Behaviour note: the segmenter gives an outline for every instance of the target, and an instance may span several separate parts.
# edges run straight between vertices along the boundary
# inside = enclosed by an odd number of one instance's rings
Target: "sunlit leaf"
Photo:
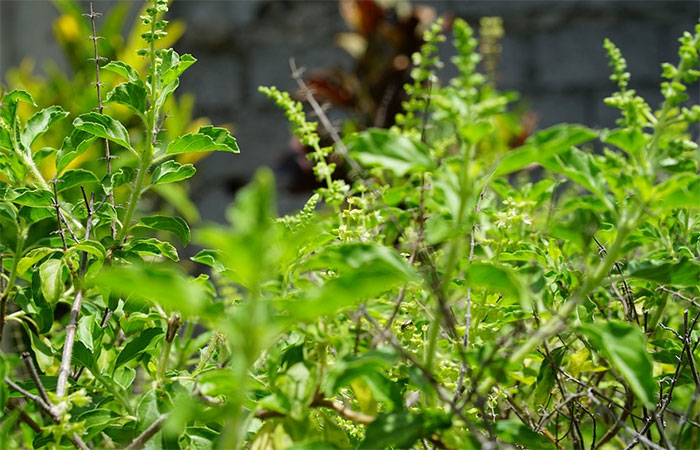
[[[627,382],[634,393],[643,404],[649,406],[654,405],[658,389],[653,377],[653,366],[652,359],[647,350],[646,337],[641,329],[631,324],[617,321],[581,324],[580,329],[593,345],[594,349],[601,352],[605,357]]]
[[[571,148],[594,139],[598,135],[595,131],[579,125],[562,124],[541,131],[529,138],[523,146],[511,151],[500,161],[495,172],[495,176],[505,175],[524,168],[534,163],[539,163]]]
[[[176,235],[183,245],[187,245],[190,240],[190,231],[189,227],[185,221],[179,217],[163,216],[157,215],[142,218],[138,224],[138,225],[147,227],[153,229],[172,232]]]
[[[106,115],[92,112],[78,116],[74,121],[73,125],[76,129],[87,132],[97,137],[110,140],[126,148],[131,148],[128,132],[124,126],[118,121]]]
[[[434,168],[435,165],[430,156],[428,148],[421,142],[400,134],[381,129],[372,129],[352,135],[346,142],[350,155],[363,164],[371,166],[378,166],[388,170],[398,176],[403,176],[409,173]]]

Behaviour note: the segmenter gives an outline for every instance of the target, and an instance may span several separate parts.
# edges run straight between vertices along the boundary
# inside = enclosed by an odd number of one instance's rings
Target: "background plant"
[[[696,367],[700,235],[698,153],[690,127],[700,121],[700,109],[687,94],[697,80],[700,27],[680,38],[679,63],[663,65],[663,104],[654,110],[632,90],[624,58],[611,42],[605,42],[617,90],[605,102],[622,111],[617,127],[603,131],[566,123],[539,132],[510,152],[496,131],[514,97],[498,92],[479,71],[478,42],[467,22],[457,19],[452,27],[458,77],[439,83],[437,46],[444,38],[439,21],[426,32],[407,90],[411,95],[392,129],[370,129],[341,137],[328,129],[334,145],[325,147],[300,103],[274,87],[260,89],[284,110],[299,140],[310,148],[315,174],[322,186],[298,214],[277,218],[272,173],[261,169],[228,210],[229,225],[207,225],[195,231],[194,240],[206,248],[192,259],[211,268],[211,276],[190,277],[165,259],[178,259],[171,243],[146,236],[153,229],[172,233],[186,245],[191,234],[183,220],[167,216],[136,217],[141,193],[151,183],[178,180],[192,174],[170,156],[193,150],[237,151],[234,140],[222,129],[206,127],[163,144],[157,142],[162,106],[193,57],[155,48],[163,29],[164,2],[155,0],[144,17],[148,75],[142,76],[123,63],[110,63],[127,81],[113,89],[144,118],[144,146],[134,148],[117,120],[95,112],[76,117],[68,141],[75,149],[86,139],[108,139],[137,166],[128,204],[110,214],[109,187],[121,182],[117,173],[97,184],[96,195],[74,206],[59,195],[72,180],[64,173],[55,190],[33,168],[32,142],[39,119],[19,123],[14,112],[18,101],[32,102],[27,93],[16,91],[3,97],[1,146],[7,182],[2,187],[3,261],[3,301],[19,308],[4,318],[24,324],[33,354],[5,356],[3,437],[10,447],[17,444],[173,448],[475,448],[694,447],[696,442],[700,379]],[[55,304],[71,303],[74,314],[54,323]],[[34,223],[50,224],[60,235],[33,234]],[[40,113],[48,124],[66,115],[59,108]],[[347,167],[351,182],[332,177],[340,164]],[[323,126],[330,124],[317,102],[311,102]]]
[[[139,19],[147,6],[138,5],[139,10],[133,23],[128,23],[124,32],[124,23],[129,21],[134,9],[134,2],[116,2],[104,16],[93,22],[79,3],[73,0],[55,0],[54,5],[60,14],[53,23],[53,32],[68,66],[66,71],[53,62],[45,63],[42,68],[46,75],[36,74],[35,65],[29,57],[18,67],[9,69],[6,74],[7,90],[21,89],[30,92],[39,107],[58,105],[70,113],[76,115],[99,108],[95,91],[85,88],[95,82],[95,54],[99,58],[100,66],[110,61],[120,60],[140,71],[145,69],[147,61],[136,53],[142,45],[141,35],[149,29]],[[206,118],[193,116],[194,96],[184,93],[177,97],[171,96],[166,101],[163,112],[171,118],[161,137],[166,142],[182,134],[195,131],[201,126],[211,124]],[[149,194],[154,209],[167,214],[175,213],[183,215],[188,221],[195,223],[200,219],[197,210],[189,198],[186,183],[154,185]],[[128,130],[135,146],[141,145],[143,134],[140,117],[133,110],[107,98],[108,88],[125,80],[118,74],[110,71],[100,71],[100,82],[104,84],[104,105]],[[71,130],[71,121],[60,121],[53,126],[35,143],[46,157],[36,164],[44,176],[51,179],[55,169],[55,149]],[[69,163],[69,168],[84,168],[98,171],[106,164],[101,158],[102,146],[95,144],[87,148],[85,152]],[[173,46],[186,30],[182,20],[175,20],[165,26],[169,34],[157,43],[159,49]],[[195,163],[207,153],[181,154],[177,158],[181,164]],[[19,116],[26,121],[33,113],[32,109],[19,107]],[[114,158],[111,162],[117,171],[128,162]],[[115,194],[120,198],[129,195],[125,188],[119,188]],[[94,35],[100,36],[96,41],[87,38]]]

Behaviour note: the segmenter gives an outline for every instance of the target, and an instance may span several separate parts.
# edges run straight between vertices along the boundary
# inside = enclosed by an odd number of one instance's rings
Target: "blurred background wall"
[[[196,95],[195,114],[208,117],[214,124],[231,123],[242,150],[241,155],[214,154],[201,161],[192,184],[194,199],[205,219],[222,220],[224,209],[238,188],[247,182],[255,167],[266,164],[277,168],[282,210],[289,210],[308,198],[308,194],[295,191],[289,165],[291,143],[285,118],[256,88],[260,85],[276,85],[282,89],[294,89],[296,85],[290,76],[288,58],[292,57],[312,75],[319,69],[337,67],[352,71],[355,61],[335,44],[338,33],[348,32],[348,24],[340,14],[338,1],[294,1],[248,0],[240,1],[174,0],[169,19],[184,19],[187,29],[175,47],[181,53],[192,53],[200,61],[184,74],[179,92],[190,92]],[[604,37],[608,37],[618,45],[627,59],[632,75],[632,86],[655,107],[659,100],[660,62],[668,60],[676,61],[677,37],[694,26],[700,15],[700,1],[582,1],[513,1],[492,0],[488,1],[413,1],[414,5],[425,5],[436,14],[464,17],[476,28],[482,16],[501,16],[505,30],[498,72],[498,87],[519,91],[525,103],[535,114],[538,128],[564,121],[580,122],[590,126],[610,126],[614,120],[614,111],[601,102],[613,89],[602,44]],[[44,0],[0,0],[0,74],[4,79],[6,70],[28,59],[35,60],[37,72],[47,60],[66,67],[52,33],[52,23],[59,14],[51,2]],[[95,1],[96,10],[106,11],[113,5],[112,1]],[[445,62],[450,54],[446,45]],[[134,14],[140,2],[134,2]]]

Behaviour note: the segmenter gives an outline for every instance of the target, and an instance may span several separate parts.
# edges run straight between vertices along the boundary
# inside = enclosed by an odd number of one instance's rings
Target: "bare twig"
[[[87,263],[87,252],[82,252],[79,278],[75,279],[76,287],[76,294],[71,309],[69,323],[66,327],[66,333],[58,377],[56,393],[58,397],[64,397],[66,394],[67,384],[70,373],[70,369],[77,328],[78,321],[82,305],[84,287],[82,277],[84,275]],[[94,192],[88,202],[87,196],[81,185],[82,192],[85,201],[88,214],[85,232],[85,240],[89,239],[92,227]]]
[[[296,81],[306,100],[310,104],[325,130],[328,132],[336,147],[336,149],[345,160],[351,167],[354,173],[358,175],[362,174],[363,170],[355,160],[349,156],[347,148],[343,142],[337,130],[332,124],[321,106],[315,98],[312,91],[302,78],[303,69],[297,67],[294,59],[290,58],[289,64],[292,72],[292,78]]]
[[[311,406],[323,407],[328,408],[333,410],[343,417],[359,424],[368,424],[374,421],[376,417],[367,415],[361,412],[355,411],[339,402],[323,398],[319,398],[313,402]]]
[[[31,354],[28,352],[24,352],[21,354],[21,358],[25,364],[36,387],[40,394],[42,399],[48,404],[51,404],[51,400],[50,400],[46,391],[40,379],[32,358]]]
[[[64,251],[68,250],[67,249],[67,245],[65,236],[65,232],[62,225],[62,221],[61,214],[56,185],[59,180],[54,178],[52,182],[54,196],[53,205],[56,211],[57,225],[58,230],[57,231],[61,238]]]
[[[92,36],[89,37],[93,42],[95,73],[96,82],[95,82],[99,113],[102,114],[104,109],[102,100],[101,89],[102,84],[100,81],[100,67],[99,62],[101,59],[99,55],[97,42],[101,37],[97,35],[95,19],[101,14],[93,11],[93,2],[89,3],[90,11],[89,17],[91,22]],[[112,156],[110,151],[109,140],[104,139],[105,149],[106,172],[108,177],[111,177],[112,172],[111,165]],[[110,228],[112,240],[116,238],[116,225],[114,220],[110,220]],[[110,190],[108,196],[110,205],[114,210],[115,204],[113,191]]]
[[[8,400],[7,409],[10,411],[16,410],[18,413],[18,417],[24,422],[36,433],[41,433],[41,428],[24,410],[13,402]]]
[[[669,289],[662,285],[657,288],[659,290],[666,292],[687,302],[698,308],[700,308],[700,303],[698,303],[695,299],[691,298],[688,297],[677,291],[674,291]]]
[[[470,332],[472,317],[472,293],[471,288],[467,288],[467,292],[465,312],[465,332],[463,337],[462,344],[464,351],[468,350],[470,342]],[[462,362],[460,369],[457,385],[454,395],[454,402],[462,394],[464,382],[468,367],[466,357]],[[471,227],[470,238],[470,248],[468,262],[471,263],[474,257],[474,252],[476,244],[475,234],[476,230],[476,225],[474,222]],[[475,209],[475,216],[474,220],[476,221],[476,216],[481,210],[481,205],[488,183],[485,183],[479,195]]]
[[[55,421],[57,422],[61,419],[54,405],[50,403],[45,402],[40,396],[33,394],[12,381],[7,377],[5,377],[4,381],[11,388],[16,391],[28,398],[34,402],[51,417]]]
[[[132,441],[130,445],[125,448],[125,450],[135,450],[143,448],[146,443],[161,429],[164,423],[167,418],[167,414],[162,414],[147,428],[138,436]]]

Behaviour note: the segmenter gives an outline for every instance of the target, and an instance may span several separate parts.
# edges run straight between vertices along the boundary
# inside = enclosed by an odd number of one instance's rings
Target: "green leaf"
[[[137,357],[147,350],[148,350],[154,340],[159,336],[163,335],[165,333],[161,328],[154,327],[143,330],[134,338],[126,344],[119,354],[114,365],[115,370],[124,364]]]
[[[17,188],[9,195],[6,195],[6,200],[11,201],[16,204],[33,207],[50,206],[53,204],[53,193],[47,190],[41,189]]]
[[[133,168],[127,166],[120,169],[120,170],[110,176],[112,177],[105,176],[102,181],[103,188],[107,194],[112,192],[116,189],[121,186],[132,182],[135,176],[135,172]]]
[[[193,261],[210,267],[217,271],[217,272],[222,273],[227,270],[225,266],[221,261],[221,256],[218,251],[214,250],[202,250],[194,256],[190,258]]]
[[[40,165],[46,158],[55,153],[56,153],[57,150],[53,148],[49,147],[44,147],[35,152],[32,156],[33,161],[36,165]]]
[[[192,55],[188,54],[184,54],[178,58],[180,59],[174,58],[177,62],[168,68],[162,75],[162,84],[167,85],[179,78],[182,73],[193,64],[197,61]],[[173,52],[175,57],[178,55]]]
[[[381,167],[390,171],[400,177],[410,173],[433,169],[435,165],[426,146],[421,142],[385,129],[371,129],[366,131],[352,135],[346,142],[350,155],[364,165]]]
[[[337,361],[328,372],[323,384],[324,391],[328,397],[335,395],[339,389],[349,386],[357,379],[361,379],[367,387],[375,400],[386,402],[393,408],[402,408],[402,397],[395,382],[390,381],[381,372],[390,369],[394,366],[396,359],[396,353],[379,350],[374,350],[360,356],[348,355]],[[353,384],[353,389],[358,385]]]
[[[475,144],[484,139],[486,136],[491,135],[495,132],[495,128],[492,122],[486,121],[479,121],[474,123],[470,123],[460,129],[460,133],[463,138],[470,143]]]
[[[13,150],[13,145],[11,135],[9,130],[5,128],[0,123],[0,148],[3,148],[9,150]]]
[[[120,416],[108,409],[102,408],[98,408],[83,412],[76,418],[76,422],[84,423],[85,432],[83,432],[82,439],[87,440],[93,438],[103,430],[113,424],[117,424],[122,420]]]
[[[70,248],[69,251],[81,251],[85,252],[94,256],[100,260],[104,260],[106,257],[106,251],[103,245],[97,241],[89,240],[84,240]]]
[[[26,221],[27,224],[33,224],[42,220],[49,218],[55,219],[56,215],[55,208],[47,206],[45,207],[38,207],[22,206],[19,211],[19,216]]]
[[[563,151],[549,159],[539,161],[542,166],[553,172],[561,174],[593,193],[606,204],[610,201],[605,197],[606,185],[604,177],[600,174],[600,170],[595,166],[592,155],[586,153],[572,146],[571,148]]]
[[[28,120],[21,135],[21,143],[28,152],[37,138],[38,138],[46,132],[52,125],[70,115],[59,106],[52,106],[36,113]]]
[[[547,402],[555,383],[555,372],[552,367],[552,363],[557,370],[558,370],[564,355],[566,354],[566,347],[562,346],[552,350],[549,353],[549,358],[544,358],[541,363],[536,382],[536,386],[534,394],[534,401],[535,405],[545,407]]]
[[[47,256],[57,251],[58,250],[46,247],[39,247],[41,248],[36,248],[26,253],[20,260],[18,264],[17,271],[18,275],[23,276],[29,268]]]
[[[49,259],[40,266],[39,270],[41,281],[41,287],[42,293],[46,301],[50,303],[56,303],[61,296],[63,291],[62,271],[63,267],[62,259]]]
[[[32,97],[29,93],[23,90],[14,90],[4,95],[0,104],[0,117],[10,128],[14,127],[17,116],[18,102],[22,101],[36,107],[37,106]]]
[[[74,129],[71,133],[71,135],[65,138],[60,149],[58,151],[56,157],[56,168],[58,173],[64,170],[72,161],[83,153],[95,141],[96,137],[92,134],[82,130]]]
[[[8,219],[13,222],[16,220],[17,215],[17,211],[15,207],[10,203],[0,203],[0,216],[4,217]]]
[[[73,169],[65,171],[58,179],[57,191],[61,192],[76,186],[94,183],[98,183],[99,181],[97,177],[90,171],[83,169]]]
[[[147,428],[158,419],[160,415],[156,392],[153,390],[149,390],[140,400],[136,411],[138,421],[136,427],[136,431],[140,433]],[[161,450],[161,439],[162,431],[158,431],[146,444],[143,448],[146,450]]]
[[[190,242],[190,230],[188,225],[183,219],[176,217],[156,215],[156,216],[145,217],[141,219],[138,225],[153,229],[172,232],[176,235],[184,247]]]
[[[112,61],[105,65],[101,67],[101,69],[110,71],[117,74],[121,76],[130,82],[136,82],[141,81],[138,72],[129,65],[121,61]]]
[[[156,167],[153,173],[152,180],[152,184],[158,184],[178,182],[192,177],[196,171],[195,167],[191,164],[182,165],[175,161],[168,161]]]
[[[652,359],[647,350],[646,337],[640,328],[631,324],[618,321],[608,321],[608,322],[584,324],[579,327],[589,340],[593,348],[601,353],[623,377],[639,400],[648,407],[652,407],[655,402],[655,398],[657,391],[657,385],[653,377],[653,366]]]
[[[78,340],[84,344],[90,351],[94,350],[93,333],[95,327],[100,325],[96,321],[98,320],[96,315],[85,315],[80,318],[78,323],[77,334]]]
[[[649,281],[655,282],[659,284],[683,287],[691,287],[700,286],[700,265],[692,260],[670,261],[647,260],[640,263],[630,264],[627,276],[631,278],[643,279]]]
[[[79,116],[74,120],[73,125],[75,128],[92,134],[97,137],[110,140],[126,148],[131,149],[129,137],[127,130],[120,122],[106,115],[92,112]]]
[[[653,203],[655,207],[663,209],[690,208],[700,208],[700,176],[693,174],[689,174],[685,173],[671,177],[654,187],[654,199]]]
[[[326,271],[331,268],[338,276],[329,279],[323,284],[305,292],[302,300],[291,302],[286,306],[291,317],[301,320],[312,320],[322,315],[335,313],[338,309],[356,304],[361,301],[375,297],[404,283],[415,280],[417,276],[413,269],[395,250],[377,245],[365,243],[349,243],[328,247],[312,257],[306,268]]]
[[[119,386],[126,390],[130,389],[131,386],[135,378],[136,370],[127,366],[122,366],[115,371],[112,378]]]
[[[529,427],[518,420],[513,419],[495,421],[495,434],[502,440],[509,443],[518,445],[519,447],[535,449],[547,449],[554,448],[551,442],[543,435],[535,432]]]
[[[26,333],[30,339],[32,349],[40,370],[45,373],[53,366],[54,361],[53,350],[50,342],[47,338],[38,336],[31,330],[27,322],[21,322],[25,329]]]
[[[145,117],[145,113],[147,108],[147,94],[145,89],[141,82],[128,82],[117,85],[107,96],[105,102],[108,103],[118,103],[131,108],[141,117]]]
[[[488,263],[473,262],[468,265],[465,271],[465,280],[468,285],[497,292],[517,301],[522,301],[526,295],[526,291],[520,280],[514,271],[507,266]]]
[[[529,138],[523,146],[513,150],[504,156],[495,170],[494,176],[505,175],[522,169],[533,163],[540,163],[577,145],[590,141],[597,136],[597,132],[588,128],[577,125],[561,124],[541,131]]]
[[[644,135],[640,130],[632,128],[620,128],[622,129],[607,130],[601,134],[601,140],[605,143],[616,146],[629,154],[637,154],[645,144],[645,139]]]
[[[428,415],[424,413],[413,413],[405,411],[398,411],[386,414],[382,414],[374,421],[367,426],[365,438],[358,448],[362,449],[407,448],[411,448],[416,441],[423,437],[429,436],[439,429],[449,428],[450,424],[449,416],[443,415]]]
[[[216,151],[223,151],[235,153],[239,153],[239,148],[234,137],[231,137],[227,129],[210,126],[200,127],[198,133],[187,134],[172,140],[167,147],[166,154],[175,154],[195,152]]]
[[[123,250],[154,255],[162,255],[176,262],[180,259],[174,246],[168,242],[164,242],[154,238],[143,238],[139,239],[134,239],[128,242]]]
[[[97,286],[108,289],[114,294],[120,295],[142,301],[153,301],[165,307],[193,315],[199,314],[207,299],[207,294],[203,287],[194,280],[184,275],[177,267],[164,263],[153,263],[151,264],[133,264],[125,266],[113,266],[101,272],[94,281]]]
[[[94,357],[92,351],[85,346],[83,342],[79,341],[75,341],[72,356],[72,364],[85,367],[92,371],[94,370],[94,366],[95,362]]]

